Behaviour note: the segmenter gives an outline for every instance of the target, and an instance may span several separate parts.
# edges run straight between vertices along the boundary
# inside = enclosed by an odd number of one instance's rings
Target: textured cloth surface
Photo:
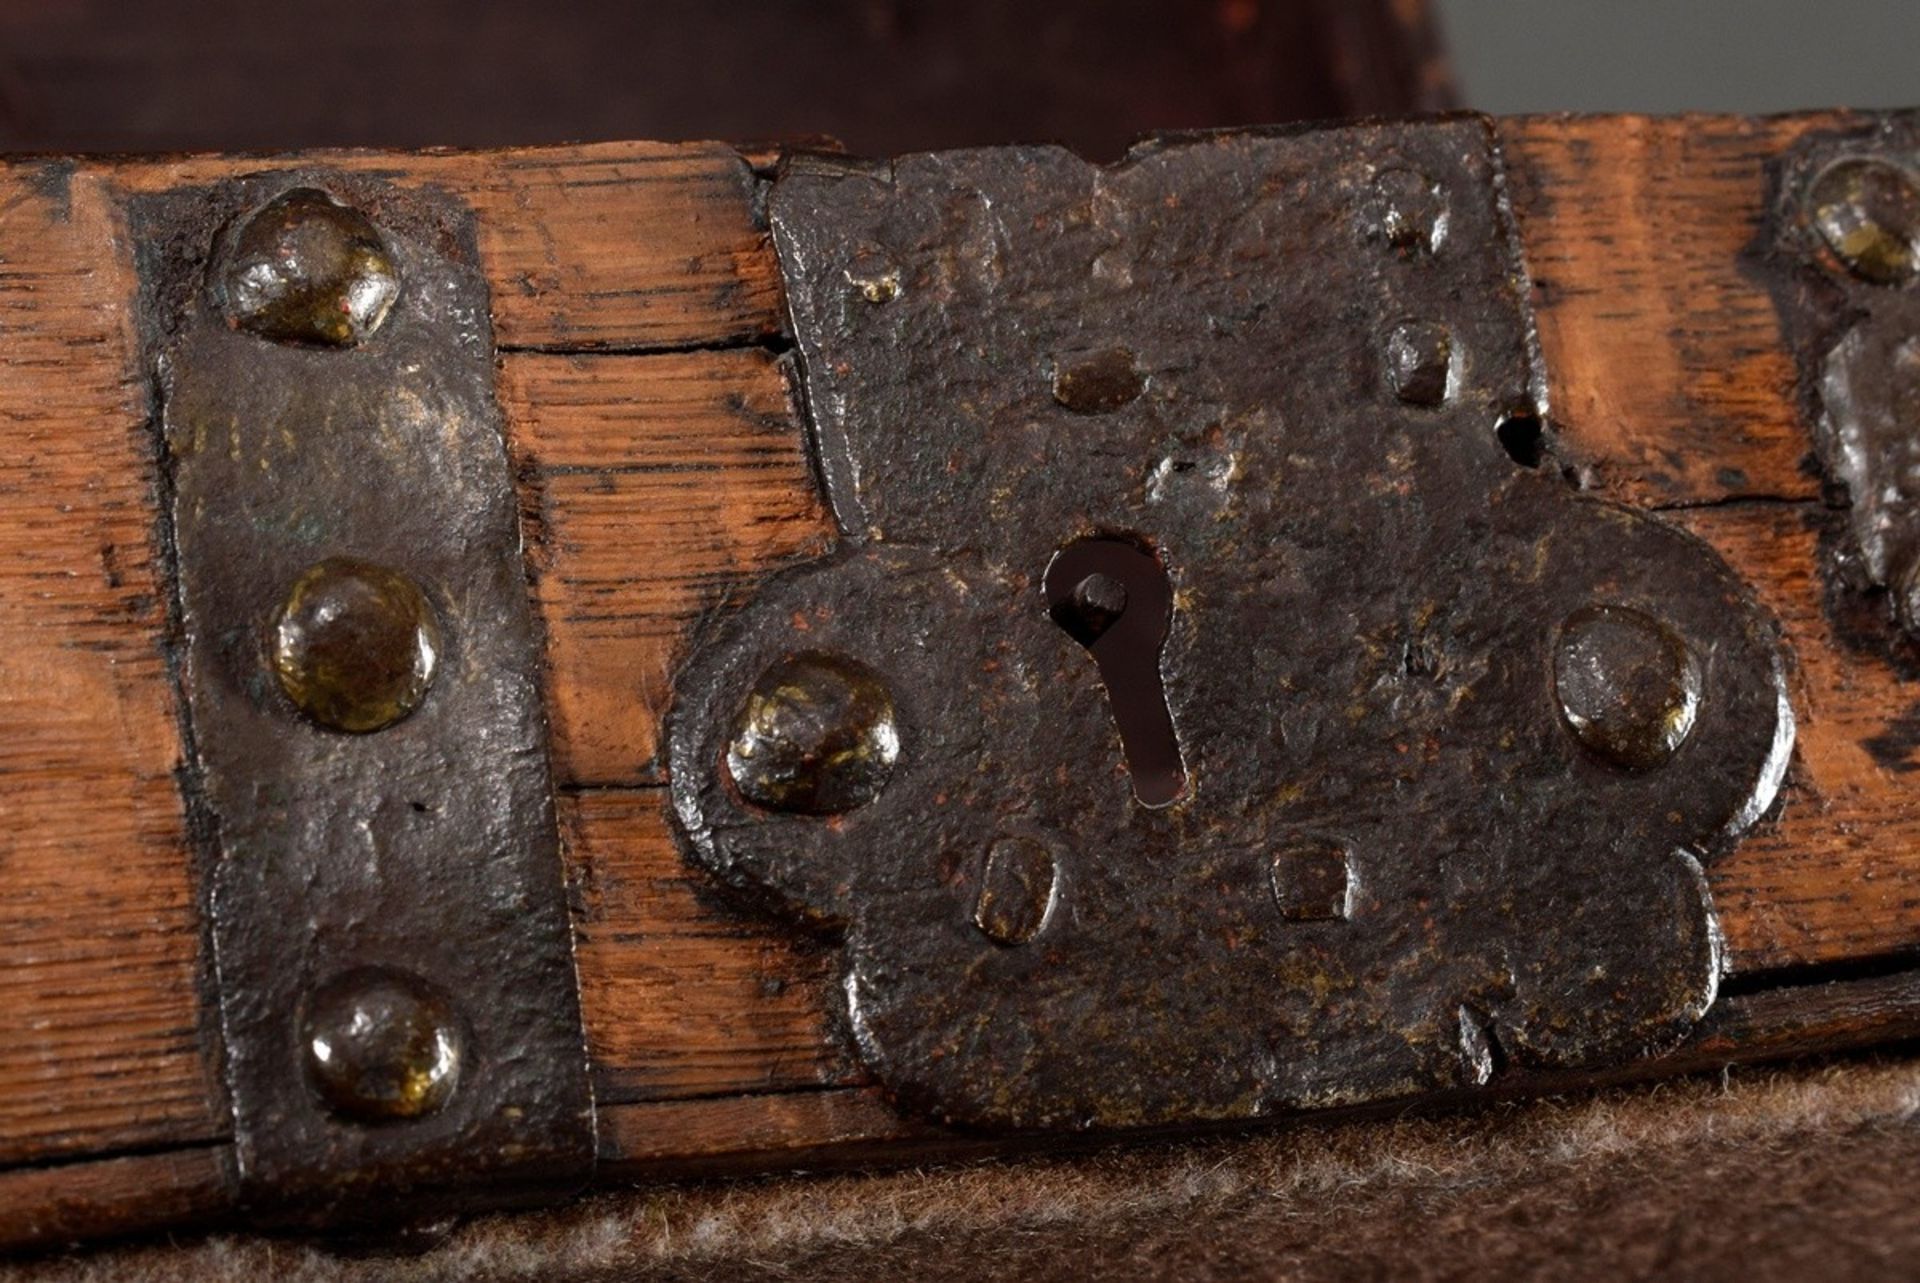
[[[234,1236],[0,1266],[0,1283],[106,1279],[351,1281],[532,1280],[908,1280],[912,1282],[1049,1279],[1300,1280],[1729,1279],[1747,1283],[1920,1278],[1920,1060],[1879,1059],[1792,1070],[1758,1070],[1468,1114],[1302,1126],[1241,1138],[1139,1145],[1087,1155],[866,1175],[841,1175],[611,1192],[558,1211],[487,1218],[462,1227],[432,1251],[408,1258],[343,1258],[282,1240]]]

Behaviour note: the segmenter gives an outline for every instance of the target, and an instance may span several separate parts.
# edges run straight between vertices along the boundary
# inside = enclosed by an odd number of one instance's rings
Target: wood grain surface
[[[1724,117],[1548,117],[1502,123],[1512,194],[1534,287],[1534,304],[1550,380],[1551,419],[1566,441],[1593,466],[1587,483],[1608,496],[1658,509],[1742,498],[1813,500],[1821,495],[1798,399],[1797,370],[1782,336],[1757,252],[1770,186],[1769,162],[1804,133],[1842,127],[1838,116],[1756,119]]]
[[[166,596],[157,562],[153,439],[147,430],[145,381],[134,358],[130,307],[135,283],[114,195],[102,179],[13,165],[0,170],[0,593],[0,1164],[208,1138],[219,1131],[220,1097],[202,1054],[196,980],[199,937],[183,809],[174,778],[181,754],[171,686],[162,657]]]
[[[778,271],[754,213],[754,173],[725,147],[626,144],[477,154],[342,153],[299,158],[452,189],[476,206],[501,352],[499,380],[527,536],[529,578],[544,628],[563,841],[574,893],[583,1002],[610,1170],[628,1173],[747,1167],[936,1144],[872,1092],[831,1024],[830,952],[727,910],[681,860],[667,823],[657,743],[676,661],[765,572],[820,553],[833,536],[811,478],[782,343]],[[134,275],[118,204],[125,195],[281,166],[255,157],[82,164],[25,161],[0,170],[0,420],[11,433],[0,488],[0,1243],[151,1223],[221,1207],[227,1125],[196,983],[200,961],[193,861],[174,778],[181,746],[163,654],[164,588],[157,566],[154,444],[132,322]],[[1846,126],[1819,119],[1537,119],[1506,124],[1515,205],[1533,274],[1558,455],[1602,495],[1663,510],[1721,551],[1775,613],[1791,645],[1799,746],[1780,814],[1712,872],[1737,990],[1830,965],[1889,967],[1920,949],[1920,811],[1906,779],[1920,758],[1920,705],[1908,691],[1920,658],[1832,599],[1822,562],[1837,513],[1823,504],[1793,367],[1751,253],[1764,211],[1767,160],[1802,131]],[[1834,1044],[1775,1004],[1727,1040],[1727,1056]],[[1828,1024],[1886,1031],[1842,1004]]]
[[[321,151],[276,160],[262,157],[191,157],[172,160],[87,164],[79,172],[105,180],[123,194],[206,184],[229,176],[306,168],[336,168],[378,174],[402,185],[433,186],[450,192],[474,209],[481,257],[491,285],[495,340],[499,349],[642,352],[678,347],[712,347],[770,338],[781,329],[778,269],[753,213],[756,177],[741,155],[724,145],[635,142],[477,152]],[[51,161],[38,170],[50,184],[73,166]]]
[[[1761,252],[1774,160],[1805,135],[1859,131],[1861,124],[1840,114],[1763,118],[1552,117],[1507,122],[1503,129],[1551,387],[1551,417],[1561,444],[1598,494],[1664,511],[1720,551],[1780,621],[1795,662],[1791,682],[1798,729],[1795,761],[1778,815],[1710,872],[1735,974],[1910,954],[1920,947],[1920,861],[1906,838],[1920,818],[1909,775],[1920,766],[1920,650],[1894,635],[1880,606],[1830,590],[1825,574],[1841,514],[1825,506],[1796,365],[1781,332]]]
[[[157,567],[156,447],[133,323],[135,276],[121,205],[126,195],[282,166],[260,159],[192,158],[80,166],[64,161],[15,162],[0,172],[0,413],[11,433],[0,493],[0,967],[0,1165],[218,1139],[228,1128],[196,985],[201,960],[192,861],[175,774],[182,757],[171,686],[163,663],[166,594]],[[538,349],[643,351],[701,342],[724,348],[777,330],[778,274],[750,212],[754,175],[730,148],[624,144],[468,155],[326,154],[296,162],[385,171],[397,181],[451,187],[475,207],[505,367],[528,362],[528,377],[502,376],[503,398],[516,407],[553,389]],[[533,544],[559,563],[540,582],[562,594],[547,625],[561,664],[549,686],[569,709],[609,683],[606,663],[663,673],[675,629],[705,604],[646,593],[632,606],[589,606],[594,579],[647,564],[606,520],[588,454],[612,462],[600,480],[657,515],[632,533],[677,552],[651,551],[706,579],[770,562],[781,545],[761,500],[817,533],[819,520],[779,375],[763,352],[746,350],[625,360],[606,391],[627,401],[627,422],[655,424],[654,440],[608,433],[583,446],[580,417],[554,414],[555,475],[523,470],[530,513],[548,488],[579,501],[556,505],[560,539]],[[739,488],[622,480],[622,469],[652,469],[662,421],[682,424],[689,449],[739,473]],[[595,648],[604,619],[653,613],[636,656],[623,639]],[[688,413],[696,386],[726,425]],[[688,496],[711,493],[727,511],[693,514]],[[564,659],[583,651],[591,658],[577,687]],[[768,415],[783,429],[769,445]]]
[[[508,354],[501,363],[499,384],[515,456],[536,599],[549,627],[549,703],[556,774],[565,786],[661,784],[657,736],[675,662],[716,607],[768,569],[817,555],[828,546],[833,529],[811,479],[784,364],[762,348],[637,357]]]

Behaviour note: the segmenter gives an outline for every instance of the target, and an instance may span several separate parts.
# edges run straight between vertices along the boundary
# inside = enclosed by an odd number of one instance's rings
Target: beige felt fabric
[[[1251,1137],[1133,1146],[1078,1157],[608,1193],[561,1211],[491,1218],[464,1227],[432,1251],[407,1259],[344,1259],[284,1241],[232,1236],[0,1266],[0,1283],[52,1280],[396,1280],[903,1280],[907,1283],[1044,1279],[1312,1280],[1723,1279],[1747,1283],[1920,1278],[1920,1060],[1880,1059],[1785,1070],[1757,1070],[1471,1114],[1297,1127]]]

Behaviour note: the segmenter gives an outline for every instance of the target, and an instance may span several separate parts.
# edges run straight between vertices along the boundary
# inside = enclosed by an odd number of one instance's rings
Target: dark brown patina
[[[884,680],[865,665],[838,655],[809,652],[786,657],[769,666],[741,703],[727,750],[726,770],[742,797],[757,807],[809,815],[832,815],[864,805],[880,793],[898,757],[899,741],[892,696]]]
[[[427,695],[444,644],[436,611],[416,584],[400,572],[357,559],[336,557],[325,560],[303,573],[294,583],[273,622],[271,645],[274,669],[286,694],[305,715],[330,729],[364,733],[383,729],[411,713]]]
[[[415,975],[386,968],[366,968],[337,975],[308,1000],[301,1027],[308,1077],[327,1105],[343,1118],[373,1125],[420,1118],[442,1109],[459,1085],[467,1040],[462,1021],[444,995]]]
[[[183,641],[177,660],[204,839],[209,933],[242,1199],[264,1219],[301,1224],[409,1220],[518,1200],[585,1182],[593,1167],[594,1128],[537,679],[538,661],[494,377],[487,288],[476,264],[471,212],[450,199],[341,173],[295,171],[135,199],[148,353],[156,368]],[[388,309],[363,311],[359,295],[374,247],[394,285]],[[254,309],[237,291],[268,265],[285,269],[288,291]]]
[[[1668,761],[1685,742],[1698,716],[1703,676],[1699,661],[1682,638],[1658,619],[1624,606],[1596,605],[1577,610],[1563,623],[1554,655],[1554,684],[1563,717],[1579,741],[1600,756],[1627,769],[1651,769]]]
[[[1920,264],[1920,112],[1874,115],[1858,129],[1808,136],[1776,165],[1771,220],[1759,248],[1785,332],[1795,356],[1821,467],[1848,508],[1848,531],[1832,567],[1847,590],[1883,593],[1888,623],[1920,638],[1920,394],[1920,291],[1914,284]]]
[[[1807,216],[1832,253],[1852,272],[1877,285],[1898,285],[1912,278],[1920,264],[1920,183],[1904,159],[1853,155],[1831,162],[1814,180],[1807,197]]]
[[[219,296],[230,324],[273,340],[345,347],[367,338],[385,321],[401,289],[398,271],[383,238],[365,214],[314,188],[293,188],[248,217],[235,233],[218,271]]]
[[[1770,805],[1792,740],[1775,632],[1724,564],[1693,538],[1636,512],[1579,496],[1552,468],[1519,467],[1499,424],[1540,421],[1543,380],[1488,125],[1457,121],[1164,140],[1104,169],[1051,147],[789,165],[770,197],[822,477],[846,539],[834,554],[763,583],[755,601],[695,648],[670,723],[670,776],[689,857],[743,894],[844,939],[844,1017],[864,1061],[906,1108],[964,1126],[1066,1129],[1238,1118],[1486,1083],[1500,1065],[1593,1069],[1676,1043],[1715,998],[1719,936],[1702,871]],[[726,779],[734,712],[768,667],[803,649],[863,664],[892,692],[902,749],[883,790],[828,820],[750,806]],[[1694,722],[1662,764],[1626,771],[1573,730],[1554,685],[1563,625],[1596,607],[1636,612],[1703,657]],[[1140,613],[1185,782],[1169,805],[1137,795],[1102,654]],[[1104,565],[1049,573],[1069,551],[1104,541],[1136,548],[1167,587],[1156,600],[1091,579]],[[1127,352],[1135,395],[1060,395],[1060,371],[1091,369],[1080,353]],[[857,263],[885,263],[893,287],[878,307],[853,281]],[[1414,342],[1398,376],[1382,341],[1406,324],[1448,343]],[[1632,667],[1611,690],[1639,711],[1645,673]]]

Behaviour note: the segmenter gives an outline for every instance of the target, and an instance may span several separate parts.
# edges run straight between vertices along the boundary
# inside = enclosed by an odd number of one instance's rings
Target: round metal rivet
[[[810,815],[838,814],[871,803],[888,780],[899,757],[900,742],[893,698],[884,680],[868,666],[842,656],[812,651],[787,657],[768,668],[750,691],[737,716],[725,761],[735,786],[749,802],[767,809]]]
[[[1405,403],[1429,407],[1441,405],[1448,395],[1454,356],[1452,337],[1447,327],[1436,322],[1414,321],[1398,325],[1388,337],[1385,354],[1388,381],[1397,397]]]
[[[900,292],[900,283],[898,273],[893,271],[885,271],[866,276],[849,276],[850,282],[866,302],[873,304],[884,304],[897,298]]]
[[[1056,898],[1059,872],[1054,858],[1041,843],[1025,838],[1001,838],[990,847],[983,868],[981,886],[973,917],[976,927],[997,945],[1016,946],[1029,942],[1045,928]]]
[[[1445,240],[1449,216],[1445,190],[1422,173],[1406,168],[1392,167],[1377,173],[1367,205],[1366,223],[1369,234],[1384,241],[1395,249],[1407,252],[1434,252]]]
[[[1667,762],[1693,729],[1701,700],[1702,668],[1683,639],[1665,624],[1636,610],[1618,606],[1592,606],[1574,612],[1561,627],[1554,658],[1555,689],[1563,720],[1581,744],[1617,766],[1638,771]]]
[[[1132,351],[1117,347],[1060,356],[1055,360],[1052,391],[1056,402],[1077,413],[1096,414],[1115,411],[1136,400],[1145,388],[1145,379],[1138,371]]]
[[[899,267],[883,252],[870,248],[856,255],[852,265],[845,274],[849,283],[865,302],[878,305],[894,301],[901,293],[901,275]]]
[[[466,1039],[449,1005],[431,987],[404,973],[382,968],[363,968],[339,976],[311,996],[300,1031],[308,1078],[321,1097],[337,1114],[354,1122],[373,1124],[418,1118],[440,1110],[458,1088]]]
[[[1888,162],[1866,156],[1840,159],[1823,170],[1811,185],[1807,201],[1810,219],[1834,254],[1854,273],[1875,284],[1892,285],[1912,279],[1920,265],[1920,186],[1908,170]]]
[[[412,580],[383,566],[348,558],[333,558],[311,567],[292,585],[271,630],[271,663],[286,694],[305,715],[324,728],[364,734],[400,721],[419,706],[431,685],[441,647],[441,632],[433,608]]]
[[[1269,870],[1273,894],[1284,919],[1297,922],[1344,920],[1350,916],[1353,893],[1352,853],[1346,843],[1332,839],[1305,837],[1289,842],[1274,853]]]
[[[296,187],[259,209],[236,233],[221,266],[220,285],[229,324],[273,341],[341,347],[358,343],[379,329],[400,293],[400,279],[393,259],[378,231],[364,214],[315,189]]]

